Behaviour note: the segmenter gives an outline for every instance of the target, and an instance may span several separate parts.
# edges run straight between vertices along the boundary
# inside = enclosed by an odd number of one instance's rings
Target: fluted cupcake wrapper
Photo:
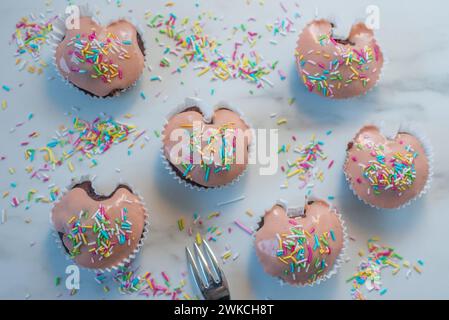
[[[302,34],[303,29],[297,38],[297,44],[294,55],[296,68],[300,81],[303,85],[308,94],[314,94],[322,98],[330,100],[343,101],[349,101],[353,99],[362,99],[370,92],[377,88],[381,82],[383,78],[384,74],[387,69],[389,62],[388,54],[385,49],[380,43],[376,36],[376,42],[380,49],[382,53],[384,61],[382,67],[379,71],[379,77],[375,85],[368,90],[362,94],[355,96],[342,98],[338,98],[326,97],[322,95],[315,92],[309,92],[305,86],[304,82],[303,82],[301,69],[299,65],[298,58],[297,54],[299,49],[299,39]],[[338,18],[333,16],[327,17],[316,15],[314,20],[324,19],[335,24],[333,25],[338,25]],[[364,19],[359,17],[360,18],[355,19],[352,25],[361,22],[365,22]],[[340,35],[334,33],[333,36],[340,37]],[[343,38],[346,36],[341,36]]]
[[[136,258],[144,244],[149,232],[149,215],[146,204],[144,200],[140,195],[130,184],[122,182],[117,182],[116,187],[120,185],[125,185],[131,189],[134,195],[138,196],[140,202],[144,209],[145,221],[144,226],[141,237],[136,247],[129,256],[123,259],[118,263],[110,267],[106,268],[89,268],[78,265],[67,253],[65,249],[62,241],[56,229],[52,218],[53,210],[50,211],[49,217],[50,223],[52,230],[51,232],[53,237],[56,244],[61,250],[67,260],[75,264],[81,269],[96,273],[114,272],[125,266],[129,264]],[[67,193],[77,184],[88,181],[93,182],[94,176],[88,175],[84,175],[78,178],[72,178],[71,183],[67,187],[62,190],[61,198]],[[95,190],[94,184],[92,182],[92,186]]]
[[[322,199],[315,196],[310,196],[305,198],[304,204],[294,207],[289,207],[287,201],[280,199],[276,201],[275,205],[280,205],[286,210],[287,214],[294,212],[296,213],[303,212],[305,205],[306,201],[325,201],[330,207],[332,212],[334,212],[338,219],[340,223],[342,228],[343,238],[343,243],[342,248],[331,269],[323,276],[319,278],[315,281],[311,283],[303,283],[291,284],[286,282],[280,278],[278,278],[280,287],[288,286],[300,288],[307,287],[313,287],[329,279],[336,274],[345,261],[346,252],[349,239],[347,232],[347,228],[344,221],[342,216],[332,204]],[[260,218],[259,223],[260,224],[264,216],[263,214]],[[263,266],[261,262],[258,257],[259,264]],[[264,212],[268,211],[272,208],[268,208]],[[267,273],[268,276],[272,276]],[[255,241],[252,243],[255,244]]]
[[[253,128],[240,110],[235,108],[226,102],[220,102],[214,107],[210,106],[200,99],[190,97],[192,98],[186,98],[184,103],[173,109],[166,117],[166,123],[161,134],[161,141],[164,141],[165,129],[169,119],[175,115],[191,107],[196,107],[200,109],[205,119],[210,120],[215,110],[222,108],[228,109],[238,114],[244,123],[251,129]],[[162,143],[160,154],[164,166],[171,176],[180,184],[193,190],[201,191],[218,190],[234,185],[245,175],[248,169],[249,163],[246,166],[240,175],[230,182],[224,185],[212,187],[206,187],[195,184],[186,179],[181,178],[165,155],[164,148],[164,144]],[[248,146],[248,159],[250,159],[254,151],[254,133],[251,142]]]
[[[142,77],[144,69],[147,64],[147,52],[149,47],[144,36],[145,32],[143,27],[141,25],[135,18],[128,16],[121,16],[117,18],[107,20],[105,24],[95,13],[93,9],[87,4],[78,6],[80,10],[80,17],[89,17],[101,26],[107,26],[114,22],[121,20],[125,20],[128,21],[134,25],[139,35],[144,47],[144,67],[136,81],[129,87],[124,89],[119,90],[111,96],[101,97],[84,91],[76,86],[65,77],[60,71],[57,65],[56,58],[56,49],[65,36],[67,28],[64,19],[60,17],[53,23],[53,31],[49,39],[52,53],[52,64],[59,78],[67,85],[77,90],[87,96],[91,98],[99,100],[104,99],[113,99],[132,88],[135,88]]]
[[[395,135],[400,132],[412,134],[414,136],[420,141],[424,148],[426,156],[428,160],[429,168],[429,174],[425,185],[418,195],[396,208],[382,208],[374,205],[368,202],[359,195],[356,192],[352,186],[349,176],[343,168],[344,175],[349,188],[358,199],[370,207],[382,210],[396,211],[405,207],[411,204],[418,199],[426,194],[430,190],[433,179],[434,151],[429,139],[413,124],[409,122],[401,122],[400,124],[393,127],[391,125],[388,129],[384,121],[377,122],[373,121],[362,126],[362,128],[369,125],[373,125],[379,128],[380,132],[388,138],[394,138]],[[358,134],[357,132],[354,136]]]

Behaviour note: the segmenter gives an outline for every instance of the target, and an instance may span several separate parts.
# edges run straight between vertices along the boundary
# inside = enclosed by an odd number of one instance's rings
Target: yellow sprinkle
[[[203,244],[202,243],[202,238],[199,232],[197,232],[196,237],[196,243],[199,245]]]
[[[403,264],[404,267],[409,268],[410,266],[410,262],[408,261],[404,261]]]
[[[7,109],[7,102],[8,101],[4,100],[2,102],[2,109],[5,110]]]
[[[277,125],[287,124],[285,123],[287,123],[287,119],[286,118],[282,118],[277,121]]]
[[[76,217],[77,216],[72,216],[72,217],[68,222],[68,224],[71,224],[75,221]]]
[[[390,260],[386,260],[386,264],[387,264],[397,269],[401,267],[399,265],[395,263]]]
[[[154,288],[152,282],[151,283],[150,279],[146,279],[146,281],[152,291]]]
[[[71,161],[68,161],[68,167],[70,171],[70,172],[74,172],[75,169]]]
[[[3,198],[6,198],[9,194],[9,192],[7,191],[3,193]]]
[[[40,151],[44,151],[47,152],[45,156],[46,161],[48,162],[48,160],[52,163],[56,163],[53,152],[52,152],[50,148],[46,147],[44,147],[39,149]]]
[[[254,214],[253,214],[252,210],[249,209],[245,212],[248,216],[253,217]]]
[[[359,256],[362,257],[364,256],[364,251],[362,250],[361,249],[358,253]]]
[[[186,293],[184,293],[183,296],[186,300],[191,300],[191,297]]]
[[[303,170],[302,169],[298,169],[296,170],[295,170],[291,172],[287,175],[287,178],[290,178],[299,173]]]
[[[415,271],[419,273],[420,275],[422,272],[422,271],[418,266],[414,265],[413,267]]]
[[[15,173],[16,172],[14,168],[9,168],[8,170],[11,175]]]
[[[178,225],[179,231],[185,230],[184,229],[184,218],[182,218],[178,220]]]
[[[205,68],[200,71],[197,75],[197,76],[201,76],[208,72],[210,69],[209,65],[208,67]]]
[[[354,73],[355,74],[358,76],[360,74],[356,71],[358,70],[356,70],[351,66],[350,68]]]
[[[228,252],[226,253],[221,257],[225,260],[226,260],[232,256],[232,253],[230,252]]]
[[[401,270],[398,268],[394,270],[393,270],[392,274],[395,275]]]

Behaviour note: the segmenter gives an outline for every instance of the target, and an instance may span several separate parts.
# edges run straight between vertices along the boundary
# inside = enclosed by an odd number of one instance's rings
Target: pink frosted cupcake
[[[130,261],[139,250],[145,237],[146,231],[146,221],[147,215],[146,210],[139,196],[135,195],[129,186],[120,184],[110,196],[98,195],[94,190],[90,181],[84,181],[73,185],[55,205],[51,214],[51,221],[64,249],[69,256],[78,265],[85,268],[99,270],[109,270]]]
[[[248,165],[250,147],[252,139],[252,134],[248,125],[239,113],[227,107],[216,107],[208,117],[200,107],[192,106],[181,110],[168,119],[163,132],[163,144],[162,151],[168,170],[181,182],[198,189],[205,189],[216,188],[228,185],[238,180],[245,171]]]
[[[266,273],[291,285],[299,286],[310,285],[318,283],[334,274],[341,261],[341,256],[345,243],[345,230],[339,215],[325,200],[316,200],[307,202],[303,213],[288,213],[283,205],[275,205],[265,213],[255,237],[255,243],[256,253]]]
[[[338,99],[349,98],[365,94],[374,87],[379,79],[384,61],[383,55],[371,29],[363,23],[358,23],[353,26],[347,39],[339,39],[334,37],[333,32],[334,25],[329,21],[323,19],[313,21],[306,26],[301,34],[297,43],[296,60],[299,74],[306,87],[309,91],[329,98]]]
[[[375,125],[367,125],[360,130],[348,145],[344,171],[348,182],[352,190],[361,200],[370,205],[379,208],[398,208],[409,203],[423,193],[430,179],[430,165],[428,155],[421,140],[412,134],[405,132],[400,132],[393,138],[386,138]]]
[[[61,76],[78,89],[91,96],[104,98],[114,96],[134,85],[140,77],[144,70],[145,52],[143,40],[133,24],[123,19],[116,21],[105,27],[101,26],[90,17],[80,17],[80,29],[65,30],[65,34],[56,48],[55,57],[55,64]]]

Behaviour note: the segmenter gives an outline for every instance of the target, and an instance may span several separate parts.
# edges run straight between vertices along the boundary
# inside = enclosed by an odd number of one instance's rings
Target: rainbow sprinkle
[[[374,290],[379,292],[380,296],[387,293],[387,289],[382,287],[382,271],[389,267],[393,268],[392,274],[394,275],[398,274],[401,269],[401,262],[404,267],[410,269],[407,273],[407,279],[411,271],[410,268],[410,263],[404,260],[402,256],[395,252],[395,249],[389,246],[378,244],[379,238],[374,237],[369,239],[367,243],[368,249],[368,256],[361,261],[357,268],[357,272],[352,277],[347,280],[347,282],[352,282],[351,297],[356,300],[367,300],[361,289],[363,285],[370,292]],[[422,273],[421,269],[413,268],[418,273]]]
[[[68,161],[68,166],[70,171],[74,171],[74,164],[69,160],[79,154],[79,161],[85,158],[92,163],[91,168],[98,164],[94,157],[103,154],[109,150],[115,145],[127,141],[132,133],[136,130],[136,126],[119,123],[110,117],[99,117],[90,123],[77,117],[73,119],[73,127],[69,129],[63,128],[57,132],[57,136],[50,141],[44,146],[37,149],[27,149],[25,152],[25,159],[31,162],[35,161],[37,152],[43,153],[45,163],[41,166],[37,168],[33,168],[30,173],[32,178],[36,178],[46,183],[50,178],[47,173],[58,167],[62,166],[65,161]],[[58,156],[55,152],[57,148],[62,149],[62,155]]]
[[[175,300],[191,300],[192,298],[184,290],[186,283],[185,276],[183,273],[183,277],[177,286],[174,286],[166,272],[161,272],[161,276],[163,284],[158,283],[155,277],[150,272],[146,272],[141,275],[137,274],[137,269],[131,269],[131,265],[127,264],[118,268],[113,274],[112,277],[113,281],[118,285],[118,291],[122,294],[136,294],[147,297],[163,297]],[[108,280],[106,273],[98,273],[95,278],[96,282],[102,285]],[[106,293],[110,291],[109,287],[105,286],[104,288]]]
[[[190,136],[190,144],[188,147],[191,152],[184,152],[181,156],[180,162],[183,169],[183,177],[187,179],[191,179],[191,173],[195,168],[199,167],[203,170],[204,174],[203,178],[205,182],[209,181],[211,175],[224,173],[231,170],[231,165],[236,163],[236,148],[237,134],[239,134],[239,130],[234,128],[232,123],[222,125],[218,128],[210,128],[206,130],[191,130],[192,125],[185,125],[185,130]],[[199,164],[193,162],[195,158],[194,154],[201,156]]]
[[[382,149],[378,148],[372,154],[375,159],[369,161],[368,165],[360,164],[363,172],[363,176],[370,184],[373,190],[374,194],[379,195],[382,191],[393,190],[398,192],[402,192],[410,188],[413,184],[416,178],[416,171],[414,161],[417,155],[409,146],[406,153],[397,152],[389,160],[385,155]]]
[[[35,19],[24,17],[16,24],[16,29],[12,37],[17,47],[16,54],[17,57],[27,54],[30,55],[33,60],[41,66],[45,66],[47,65],[44,61],[39,61],[41,57],[41,53],[44,46],[48,45],[48,39],[50,34],[53,30],[53,23],[58,17],[54,17],[46,21],[30,21]],[[16,64],[19,65],[19,70],[23,70],[28,65],[29,61],[17,58]],[[34,73],[35,67],[30,65],[29,69],[30,73]],[[42,71],[39,67],[38,71],[39,75]]]
[[[326,256],[331,254],[331,250],[329,243],[332,241],[336,241],[334,232],[331,230],[320,235],[315,232],[315,227],[307,231],[293,219],[288,220],[291,225],[288,233],[282,234],[276,234],[278,241],[278,247],[276,251],[276,255],[279,260],[286,265],[284,272],[285,276],[291,275],[294,281],[296,278],[296,274],[302,272],[311,272],[307,281],[314,282],[325,274],[323,272],[327,267]]]
[[[132,45],[132,40],[122,40],[116,35],[110,32],[106,35],[105,39],[100,40],[94,30],[90,35],[79,34],[72,38],[66,46],[70,48],[69,54],[77,65],[84,64],[88,65],[87,69],[75,66],[71,66],[71,71],[76,73],[85,74],[89,74],[91,78],[100,79],[105,83],[111,83],[115,78],[123,79],[123,71],[118,64],[118,60],[122,60],[131,59],[126,46]]]
[[[66,224],[71,228],[67,238],[72,242],[72,248],[69,255],[73,258],[81,254],[81,248],[86,245],[89,251],[92,255],[92,262],[94,262],[94,257],[99,256],[99,260],[110,257],[113,253],[113,249],[118,245],[131,245],[132,224],[128,219],[128,212],[126,208],[121,209],[121,219],[112,220],[107,214],[104,206],[100,203],[98,210],[89,218],[89,213],[85,211],[80,212],[79,217],[73,216]],[[82,220],[88,220],[88,219],[94,220],[94,223],[90,225],[83,223]],[[96,240],[88,239],[91,233],[95,235]]]
[[[323,172],[317,168],[318,161],[323,161],[327,159],[327,157],[323,151],[324,142],[317,140],[313,135],[311,139],[306,145],[295,148],[294,151],[299,156],[293,161],[288,161],[286,170],[284,169],[287,179],[289,179],[296,176],[302,183],[300,187],[301,189],[308,186],[311,181],[315,179],[322,181],[324,180]],[[286,147],[281,149],[281,151],[287,151]]]
[[[379,59],[380,51],[378,45],[370,46],[366,45],[360,51],[354,48],[342,45],[330,35],[324,34],[315,39],[322,47],[330,45],[334,46],[333,55],[327,53],[323,50],[310,50],[307,52],[301,52],[301,48],[297,53],[297,62],[301,72],[303,82],[310,92],[315,90],[325,96],[333,98],[335,91],[360,81],[365,88],[370,80],[369,74],[377,72],[376,63]],[[311,65],[313,69],[319,68],[320,72],[311,73],[306,70],[307,65]],[[349,76],[345,77],[346,68],[351,71]],[[321,62],[315,59],[317,56],[322,57]]]
[[[212,73],[212,80],[220,80],[225,81],[229,79],[240,79],[257,84],[258,88],[264,87],[264,84],[273,85],[266,77],[274,69],[270,64],[262,65],[262,58],[256,51],[252,50],[248,53],[239,53],[239,49],[244,44],[241,42],[235,42],[232,54],[222,54],[219,49],[221,45],[218,41],[206,35],[202,27],[203,23],[200,21],[196,21],[189,27],[190,33],[185,34],[187,27],[188,19],[183,19],[179,28],[177,15],[170,13],[167,18],[160,14],[153,16],[145,15],[148,20],[147,25],[151,28],[156,29],[161,34],[175,41],[176,47],[174,50],[167,47],[164,53],[178,56],[181,60],[181,65],[175,68],[173,73],[178,73],[190,63],[200,63],[194,68],[199,70],[197,76],[202,76],[208,73]],[[160,63],[162,67],[168,67],[171,65],[165,56]],[[201,15],[198,19],[202,19]]]

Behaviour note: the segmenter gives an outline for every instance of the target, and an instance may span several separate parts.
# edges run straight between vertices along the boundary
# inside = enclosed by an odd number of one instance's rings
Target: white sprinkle
[[[5,224],[7,221],[7,213],[5,209],[2,210],[1,224]]]
[[[241,197],[236,198],[228,201],[222,202],[217,203],[217,206],[222,206],[234,203],[245,199],[245,196],[241,196]]]

